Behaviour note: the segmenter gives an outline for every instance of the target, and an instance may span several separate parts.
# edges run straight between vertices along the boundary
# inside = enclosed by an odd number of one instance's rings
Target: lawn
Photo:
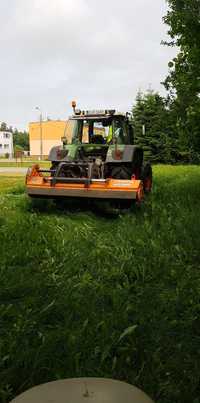
[[[1,262],[0,313],[0,402],[7,403],[13,397],[30,387],[37,384],[66,377],[93,376],[111,377],[127,381],[141,388],[158,403],[199,403],[200,389],[200,240],[200,166],[156,166],[154,170],[154,186],[153,193],[140,208],[136,208],[130,213],[113,218],[107,217],[87,211],[72,210],[68,211],[57,210],[54,205],[45,201],[42,211],[35,209],[23,192],[23,178],[0,178],[0,250]]]
[[[48,161],[33,161],[29,160],[19,161],[19,159],[16,163],[16,161],[11,161],[7,160],[3,161],[1,159],[0,163],[0,167],[22,167],[27,168],[33,165],[34,164],[38,164],[42,167],[47,168],[50,166],[50,162]]]
[[[4,193],[8,193],[10,192],[15,193],[19,193],[19,188],[21,189],[20,194],[23,190],[24,193],[24,186],[25,180],[24,175],[14,176],[14,174],[10,175],[3,176],[5,175],[0,175],[0,194]]]

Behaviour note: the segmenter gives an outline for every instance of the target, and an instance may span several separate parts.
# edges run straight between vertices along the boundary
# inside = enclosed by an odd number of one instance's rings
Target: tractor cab
[[[118,113],[114,110],[82,111],[75,109],[74,114],[68,121],[68,125],[70,132],[70,142],[73,144],[101,144],[108,145],[116,143],[121,144],[133,144],[134,137],[133,136],[133,129],[130,123],[129,118],[127,114]],[[65,132],[65,135],[62,139],[65,144],[69,143]]]

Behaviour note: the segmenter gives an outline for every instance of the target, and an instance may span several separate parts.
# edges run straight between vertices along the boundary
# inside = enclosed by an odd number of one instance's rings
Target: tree
[[[0,126],[0,131],[7,131],[8,129],[7,124],[4,122],[2,122]]]
[[[180,144],[187,146],[191,151],[200,152],[200,129],[199,125],[200,119],[200,7],[199,0],[168,0],[169,10],[167,14],[164,18],[164,21],[169,27],[168,33],[172,40],[166,45],[179,47],[179,54],[169,64],[169,74],[165,81],[165,86],[174,102],[173,106],[178,115],[177,126]]]
[[[132,110],[132,118],[135,136],[135,143],[141,145],[143,148],[146,159],[159,162],[172,162],[176,160],[176,135],[173,130],[173,126],[171,119],[170,111],[167,106],[166,100],[156,92],[148,91],[145,95],[139,92],[136,98],[136,102]]]
[[[14,129],[13,134],[13,138],[14,148],[15,146],[19,146],[24,150],[29,150],[29,137],[27,132],[25,131],[22,132],[17,130],[18,129]]]

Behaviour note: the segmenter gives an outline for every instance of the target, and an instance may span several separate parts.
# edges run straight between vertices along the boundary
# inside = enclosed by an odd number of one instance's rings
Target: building
[[[66,127],[67,121],[58,120],[54,121],[55,120],[46,120],[48,121],[36,122],[31,122],[29,125],[29,131],[30,153],[31,156],[40,156],[41,154],[44,156],[48,156],[50,150],[53,146],[62,145],[61,139],[64,135]]]
[[[47,157],[51,148],[54,146],[62,145],[61,137],[66,136],[69,144],[71,143],[72,131],[72,126],[70,121],[56,120],[46,120],[48,121],[36,122],[31,122],[29,125],[29,134],[30,152],[30,156],[34,156],[37,157],[41,155],[44,157]],[[95,134],[104,134],[106,130],[99,128],[95,128]],[[85,141],[87,142],[87,135],[88,127],[89,126],[85,125],[84,130]]]
[[[14,157],[13,156],[13,135],[11,132],[7,131],[0,131],[0,157],[4,157],[7,156],[10,158]]]

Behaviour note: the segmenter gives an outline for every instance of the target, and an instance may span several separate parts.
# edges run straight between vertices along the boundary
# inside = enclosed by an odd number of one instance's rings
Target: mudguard
[[[143,160],[143,151],[139,146],[131,145],[116,145],[110,145],[108,150],[106,159],[106,163],[130,163],[135,162],[133,163],[141,167]]]

